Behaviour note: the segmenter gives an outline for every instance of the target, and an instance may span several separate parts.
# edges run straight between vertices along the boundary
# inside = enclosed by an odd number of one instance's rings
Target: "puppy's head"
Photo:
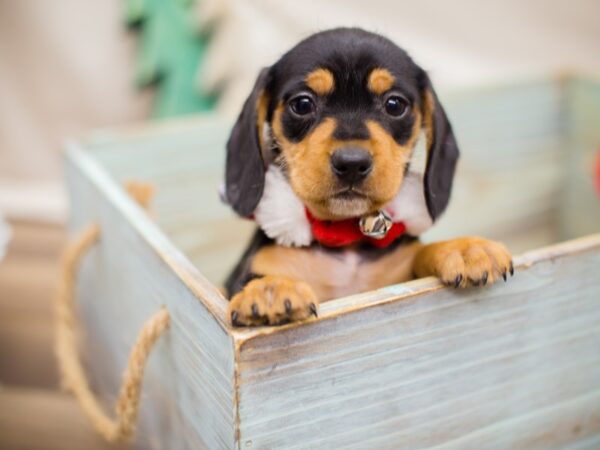
[[[226,196],[235,211],[244,216],[252,214],[262,195],[266,168],[271,164],[280,165],[294,191],[314,216],[321,219],[336,220],[364,215],[379,209],[392,200],[400,189],[416,142],[423,129],[427,140],[427,157],[424,186],[427,208],[433,220],[442,213],[448,203],[458,151],[450,125],[425,72],[401,49],[383,37],[357,29],[336,29],[316,34],[298,44],[271,67],[263,69],[235,125],[227,145]]]

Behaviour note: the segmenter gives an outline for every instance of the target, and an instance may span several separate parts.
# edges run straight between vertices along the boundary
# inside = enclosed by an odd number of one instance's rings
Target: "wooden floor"
[[[36,223],[12,222],[13,236],[6,258],[0,264],[0,448],[4,450],[23,449],[83,449],[90,450],[116,448],[103,442],[89,426],[72,397],[59,390],[57,373],[53,353],[52,298],[58,269],[57,264],[59,254],[65,240],[64,230],[58,226]]]

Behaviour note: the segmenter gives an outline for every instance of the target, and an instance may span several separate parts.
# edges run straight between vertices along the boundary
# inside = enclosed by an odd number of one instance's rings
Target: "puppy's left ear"
[[[252,91],[246,101],[230,135],[227,145],[225,186],[226,190],[225,195],[227,201],[238,214],[245,217],[252,214],[263,194],[265,174],[265,165],[262,157],[261,142],[262,127],[266,119],[268,97],[266,90],[270,74],[270,68],[264,68],[260,73]]]
[[[427,140],[427,160],[424,178],[424,187],[427,206],[430,216],[434,221],[443,213],[449,201],[456,165],[459,155],[459,150],[452,129],[445,112],[437,97],[427,74],[422,69],[419,78],[422,98],[424,123]]]

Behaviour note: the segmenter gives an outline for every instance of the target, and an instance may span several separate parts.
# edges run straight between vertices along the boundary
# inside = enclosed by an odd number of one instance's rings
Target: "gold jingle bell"
[[[392,227],[393,223],[391,217],[384,211],[380,210],[375,213],[364,216],[360,218],[359,223],[360,230],[365,236],[377,239],[383,239]]]

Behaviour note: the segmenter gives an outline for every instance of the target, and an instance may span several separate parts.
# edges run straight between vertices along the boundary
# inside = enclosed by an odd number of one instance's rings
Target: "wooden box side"
[[[156,187],[153,203],[154,219],[162,231],[177,248],[181,249],[202,274],[215,285],[220,285],[239,258],[256,225],[252,221],[240,219],[220,198],[219,189],[224,179],[225,149],[231,123],[212,115],[205,115],[200,118],[183,118],[155,124],[139,129],[115,130],[96,133],[90,140],[89,146],[95,158],[117,183],[133,179],[149,182]]]
[[[518,259],[518,272],[507,282],[489,288],[458,291],[441,287],[433,278],[383,289],[379,303],[352,296],[312,323],[273,330],[236,332],[240,429],[239,448],[440,448],[449,449],[561,447],[576,443],[587,449],[600,442],[600,282],[597,275],[600,264],[600,234],[527,254]]]
[[[234,367],[233,344],[223,320],[225,301],[166,239],[141,208],[116,185],[90,156],[75,145],[68,150],[66,169],[71,200],[71,229],[76,232],[93,223],[100,225],[100,241],[85,257],[78,274],[77,303],[83,342],[81,353],[96,391],[104,399],[107,410],[112,411],[129,352],[143,323],[164,304],[171,317],[171,326],[153,351],[145,374],[136,444],[139,448],[231,448],[234,444],[235,420],[233,390]]]

